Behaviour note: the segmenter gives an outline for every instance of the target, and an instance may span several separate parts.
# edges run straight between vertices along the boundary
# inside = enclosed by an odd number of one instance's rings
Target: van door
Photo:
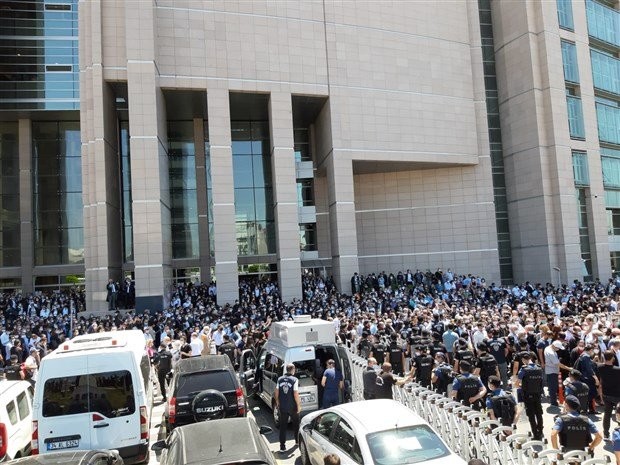
[[[353,385],[353,381],[351,365],[349,354],[348,350],[342,346],[338,346],[337,349],[344,380],[344,389],[342,402],[348,402],[352,401]]]
[[[119,449],[139,444],[141,440],[140,407],[145,406],[147,394],[144,389],[131,353],[108,353],[102,356],[88,356],[88,370],[89,409],[91,449]]]
[[[252,395],[255,391],[256,362],[256,358],[253,351],[248,348],[241,353],[239,360],[239,379],[246,392],[247,397],[248,396]]]
[[[91,449],[89,401],[89,385],[87,381],[88,375],[88,369],[86,357],[74,357],[70,360],[51,360],[46,364],[44,359],[42,369],[39,373],[39,380],[36,385],[36,401],[34,409],[38,423],[38,439],[39,453],[43,454],[52,451],[70,449]]]

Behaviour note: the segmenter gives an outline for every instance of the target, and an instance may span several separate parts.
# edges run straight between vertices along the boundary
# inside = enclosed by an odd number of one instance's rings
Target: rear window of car
[[[383,465],[403,465],[424,462],[446,456],[451,454],[439,437],[426,425],[417,425],[367,434],[367,440],[374,464]]]
[[[45,383],[43,391],[43,417],[51,417],[92,412],[97,412],[109,418],[131,415],[135,412],[135,402],[132,376],[129,371],[121,370],[119,371],[105,372],[85,375],[62,377],[48,379]]]
[[[178,386],[176,396],[181,397],[196,394],[207,389],[214,389],[223,392],[234,391],[237,386],[230,372],[222,370],[222,371],[201,372],[185,374],[179,377]]]
[[[7,414],[12,425],[16,424],[18,420],[17,417],[16,406],[15,408],[15,403],[12,399],[6,406],[6,408]]]

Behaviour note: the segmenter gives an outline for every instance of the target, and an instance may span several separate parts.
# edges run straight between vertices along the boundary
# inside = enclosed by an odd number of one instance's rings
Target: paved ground
[[[287,445],[289,450],[285,453],[278,452],[279,446],[278,431],[274,426],[270,409],[260,400],[256,398],[250,398],[249,403],[250,413],[259,425],[266,425],[273,428],[273,432],[267,435],[266,438],[270,445],[270,449],[274,452],[274,456],[279,464],[293,465],[291,464],[299,465],[301,462],[298,449],[294,444],[292,432],[289,430]],[[159,422],[163,413],[163,404],[158,400],[155,405],[153,413],[153,421],[151,431],[151,444],[159,439],[163,439],[160,433]],[[555,416],[560,413],[560,409],[551,407],[546,403],[543,404],[544,420],[544,426],[545,438],[549,439]],[[595,457],[610,456],[612,464],[614,462],[611,447],[611,443],[604,443],[597,447]],[[529,423],[524,412],[520,418],[518,423],[517,430],[520,434],[529,432]],[[602,432],[602,422],[603,414],[590,416]],[[159,462],[154,452],[151,453],[150,465],[157,465]],[[617,426],[614,420],[612,422],[611,430]],[[548,447],[551,448],[550,441]]]

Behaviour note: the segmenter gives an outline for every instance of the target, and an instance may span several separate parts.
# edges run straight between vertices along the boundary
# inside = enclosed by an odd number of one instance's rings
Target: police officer
[[[324,371],[321,383],[324,389],[322,401],[322,408],[328,408],[332,406],[340,404],[339,393],[344,387],[344,382],[342,374],[339,369],[338,371],[336,368],[335,360],[331,359],[327,361],[327,369]]]
[[[368,358],[372,350],[372,344],[369,338],[369,332],[363,330],[362,337],[357,347],[358,355],[364,358]]]
[[[275,404],[279,414],[279,429],[280,451],[285,453],[286,449],[286,436],[289,417],[293,426],[293,431],[296,445],[297,441],[299,424],[299,414],[301,411],[301,402],[298,390],[298,380],[295,376],[295,364],[287,364],[286,369],[286,374],[278,378],[274,395]]]
[[[157,371],[157,375],[160,387],[160,391],[162,395],[163,401],[167,401],[166,394],[166,375],[171,371],[172,367],[172,354],[165,343],[162,343],[156,355]]]
[[[616,360],[616,355],[613,350],[608,350],[603,353],[604,360],[604,364],[598,366],[598,370],[602,397],[604,404],[603,429],[603,434],[605,439],[609,439],[609,432],[611,417],[616,405],[620,403],[620,367],[615,366]]]
[[[599,386],[599,382],[597,374],[597,368],[596,364],[593,360],[594,352],[595,349],[593,344],[587,344],[584,349],[578,360],[575,364],[575,368],[581,372],[582,376],[581,380],[589,386],[589,414],[596,414],[594,398],[596,397]]]
[[[4,369],[5,378],[8,380],[19,381],[23,379],[21,375],[21,367],[17,355],[14,354],[10,356],[9,363]]]
[[[565,387],[565,391],[566,395],[573,395],[578,399],[580,403],[580,407],[579,412],[585,414],[588,410],[588,406],[589,388],[586,384],[581,381],[581,373],[577,370],[571,369],[569,373],[569,378],[566,383]]]
[[[589,449],[592,453],[595,447],[602,441],[602,437],[595,424],[588,417],[579,414],[580,402],[575,396],[570,395],[566,397],[564,406],[566,413],[557,417],[551,435],[551,441],[553,448],[558,449],[558,435],[563,448],[568,451]]]
[[[488,330],[489,339],[486,341],[489,353],[494,357],[497,363],[503,388],[507,388],[508,384],[508,374],[507,359],[509,351],[504,338],[497,337],[497,334],[494,329]]]
[[[426,346],[421,346],[419,355],[415,357],[413,367],[413,372],[415,375],[416,381],[421,385],[425,387],[430,387],[433,373],[434,359],[429,353],[429,348]]]
[[[478,352],[478,359],[475,366],[474,374],[479,376],[484,385],[487,385],[490,376],[498,376],[499,378],[498,364],[495,358],[489,354],[487,344],[481,342],[476,345]]]
[[[405,357],[402,348],[398,343],[398,336],[395,332],[391,336],[391,341],[388,349],[389,353],[389,361],[392,366],[393,372],[398,376],[402,376],[404,371],[405,363]]]
[[[385,345],[382,341],[380,337],[377,337],[377,341],[373,344],[372,349],[370,356],[376,359],[378,364],[381,365],[386,361],[385,358],[386,350],[387,350]]]
[[[472,367],[475,363],[475,357],[473,351],[470,350],[467,343],[465,339],[459,339],[457,348],[454,355],[454,372],[460,372],[460,364],[465,361],[469,363]]]
[[[489,412],[491,419],[500,421],[503,426],[510,426],[516,423],[517,418],[516,411],[516,402],[513,396],[501,389],[501,381],[499,377],[495,376],[490,376],[488,381],[489,391],[486,401],[486,407]]]
[[[452,384],[454,377],[452,367],[447,363],[446,356],[440,352],[435,355],[435,360],[436,366],[433,372],[432,378],[431,380],[434,387],[440,394],[447,394],[449,386]]]
[[[375,358],[371,357],[368,360],[368,364],[366,368],[363,373],[363,396],[365,400],[376,399],[376,394],[377,382],[376,384],[377,372],[376,370],[377,362]]]
[[[521,395],[534,439],[541,440],[543,436],[543,415],[541,399],[543,392],[543,372],[540,366],[536,364],[532,361],[531,353],[527,352],[523,352],[521,357],[523,366],[518,372],[516,385],[521,388]]]
[[[226,355],[228,356],[233,366],[236,366],[236,356],[237,352],[235,344],[233,343],[228,335],[224,335],[223,338],[224,342],[219,348],[219,354]]]
[[[481,406],[480,400],[483,399],[487,392],[486,388],[482,383],[479,377],[476,376],[471,373],[471,364],[467,361],[462,361],[459,363],[460,367],[460,375],[455,378],[452,388],[452,397],[467,406],[470,406],[476,410],[480,410]]]

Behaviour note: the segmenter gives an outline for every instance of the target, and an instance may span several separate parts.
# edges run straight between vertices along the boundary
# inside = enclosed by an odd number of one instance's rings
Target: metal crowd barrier
[[[576,463],[583,465],[609,465],[610,457],[594,458],[586,451],[563,452],[549,447],[546,440],[534,440],[530,434],[518,434],[515,427],[506,427],[486,415],[416,383],[410,383],[402,387],[394,387],[393,398],[410,408],[433,427],[450,448],[463,459],[479,458],[489,464],[510,465],[568,465]],[[352,374],[355,382],[352,397],[354,401],[363,400],[363,373],[367,366],[367,360],[353,353],[352,358],[353,363]]]

